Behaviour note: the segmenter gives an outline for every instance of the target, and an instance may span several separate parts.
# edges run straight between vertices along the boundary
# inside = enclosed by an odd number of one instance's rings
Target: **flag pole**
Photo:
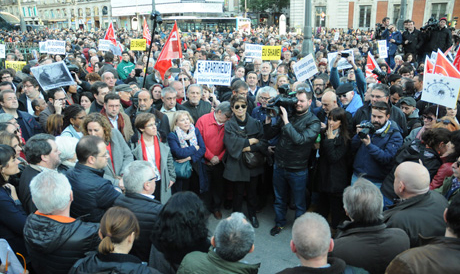
[[[148,56],[146,66],[146,71],[144,77],[142,88],[146,87],[145,86],[147,75],[149,62],[152,46],[154,42],[154,36],[157,24],[159,24],[158,25],[162,23],[162,19],[160,13],[157,11],[154,12],[153,11],[150,17],[152,21],[151,44],[150,42],[150,44],[148,52]],[[152,73],[154,73],[153,70]]]

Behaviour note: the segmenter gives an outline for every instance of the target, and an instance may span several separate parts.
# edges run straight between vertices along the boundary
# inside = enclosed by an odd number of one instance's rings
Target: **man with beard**
[[[311,109],[316,116],[321,109],[321,105],[322,97],[323,96],[326,85],[326,81],[322,78],[320,77],[316,77],[313,81],[313,83],[314,97],[313,97]],[[297,85],[300,86],[301,84]]]
[[[279,139],[275,152],[275,159],[273,177],[275,200],[274,206],[276,216],[275,221],[275,225],[269,233],[273,236],[279,234],[286,224],[286,215],[289,192],[291,188],[296,209],[295,218],[299,217],[306,212],[307,208],[306,193],[308,174],[308,160],[314,143],[317,138],[320,131],[320,122],[316,116],[309,110],[312,100],[312,92],[307,92],[304,90],[297,90],[296,96],[298,100],[295,106],[295,113],[288,113],[284,107],[280,107],[281,112],[280,117],[275,125],[271,126],[271,117],[267,116],[264,127],[265,139],[269,140],[278,135]]]
[[[398,149],[402,146],[403,140],[399,127],[394,121],[390,120],[390,108],[387,103],[379,101],[372,104],[371,122],[376,132],[360,132],[370,127],[368,121],[363,121],[357,128],[357,133],[352,140],[352,151],[356,152],[353,168],[352,185],[358,178],[361,175],[373,183],[379,188],[386,176],[391,170],[392,165],[390,164],[395,156]]]
[[[263,63],[262,63],[260,71],[259,86],[261,87],[270,86],[274,86],[274,84],[272,82],[271,76],[272,66],[270,63],[271,62],[265,62]]]
[[[337,88],[336,91],[337,96],[339,99],[343,108],[353,116],[358,109],[364,105],[360,96],[355,94],[354,89],[352,84],[348,83],[344,83]]]
[[[211,112],[212,107],[210,103],[205,101],[201,100],[203,92],[202,86],[197,84],[193,84],[188,87],[187,93],[188,101],[187,101],[183,104],[182,105],[191,115],[195,123],[202,116],[206,114]]]

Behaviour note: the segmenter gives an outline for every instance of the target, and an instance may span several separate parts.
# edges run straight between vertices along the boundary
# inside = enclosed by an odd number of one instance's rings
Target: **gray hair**
[[[226,114],[231,114],[232,112],[230,104],[231,103],[227,101],[223,101],[225,102],[221,102],[215,109],[215,112],[221,111],[223,114],[228,115]]]
[[[166,93],[172,93],[176,95],[177,95],[177,91],[174,88],[170,87],[166,87],[164,88],[163,88],[161,92],[161,96],[164,97],[166,96]]]
[[[62,164],[67,165],[73,166],[75,164],[71,164],[67,161],[74,158],[76,153],[76,146],[79,140],[77,138],[69,136],[57,136],[55,141],[59,151],[61,152],[60,157]]]
[[[153,177],[154,177],[153,166],[150,162],[141,160],[137,160],[132,162],[124,169],[123,180],[124,185],[127,193],[142,193],[144,183]]]
[[[295,220],[292,230],[292,239],[296,247],[298,255],[307,260],[319,257],[323,255],[327,256],[331,238],[331,234],[329,226],[324,217],[316,213],[306,213]]]
[[[203,89],[201,85],[197,84],[192,84],[188,86],[187,90],[187,94],[188,94],[189,90],[194,87],[200,88],[199,89],[201,97],[203,94]]]
[[[253,246],[255,239],[255,235],[254,228],[245,219],[244,214],[237,212],[233,212],[230,217],[219,222],[216,228],[214,236],[215,238],[215,249],[217,254],[224,260],[232,262],[237,262],[246,256]]]
[[[0,123],[7,122],[15,118],[14,117],[14,116],[10,114],[6,113],[1,113],[0,116]]]
[[[105,75],[107,75],[109,73],[113,75],[115,79],[116,77],[117,79],[117,75],[115,75],[115,73],[113,71],[110,70],[106,71],[103,73],[102,72],[101,78],[103,82],[105,79]]]
[[[265,86],[265,87],[260,88],[257,93],[256,98],[256,102],[258,102],[261,94],[265,94],[268,93],[269,97],[271,97],[272,98],[277,96],[278,94],[278,92],[274,88],[269,86]]]
[[[349,217],[355,222],[366,224],[374,223],[383,219],[383,197],[379,189],[371,182],[363,178],[359,178],[354,185],[346,188],[343,195],[343,200],[344,208],[348,213]]]
[[[40,173],[33,178],[30,184],[30,190],[33,202],[39,211],[44,214],[52,214],[58,211],[64,210],[70,203],[71,186],[66,176],[55,171],[47,170]]]

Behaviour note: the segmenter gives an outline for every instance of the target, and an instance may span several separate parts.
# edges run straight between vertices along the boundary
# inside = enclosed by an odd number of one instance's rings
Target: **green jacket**
[[[444,179],[442,186],[436,189],[433,190],[440,193],[447,199],[449,203],[452,201],[453,197],[459,193],[460,189],[460,188],[458,188],[454,190],[450,193],[452,185],[452,180],[456,177],[452,176]],[[449,192],[449,196],[448,197],[446,196]]]
[[[213,274],[217,273],[222,274],[231,274],[235,273],[248,274],[258,273],[258,268],[260,267],[260,263],[258,264],[250,264],[239,262],[232,262],[226,261],[219,257],[215,252],[213,247],[211,247],[208,253],[205,253],[197,251],[188,254],[184,258],[176,274],[207,274],[205,273]]]
[[[119,78],[119,79],[124,80],[128,77],[131,72],[135,67],[134,63],[122,61],[117,67],[117,71]]]

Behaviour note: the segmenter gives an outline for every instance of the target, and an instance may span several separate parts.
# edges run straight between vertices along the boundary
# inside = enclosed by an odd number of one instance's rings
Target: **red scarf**
[[[113,170],[114,176],[117,176],[115,169],[113,160],[111,147],[111,143],[109,143],[106,148],[109,153],[112,166]]]
[[[119,128],[117,128],[121,133],[124,137],[124,127],[125,125],[123,117],[121,114],[121,113],[118,114],[117,127]],[[106,112],[105,106],[101,111],[100,113],[106,117],[107,117],[108,120],[111,126],[113,127],[112,123],[111,123],[109,118]]]
[[[155,163],[159,172],[161,172],[161,157],[158,138],[156,135],[154,138],[154,143],[155,159]],[[141,144],[143,160],[146,161],[148,161],[148,157],[146,147],[143,136],[143,134],[141,134],[140,142]]]

